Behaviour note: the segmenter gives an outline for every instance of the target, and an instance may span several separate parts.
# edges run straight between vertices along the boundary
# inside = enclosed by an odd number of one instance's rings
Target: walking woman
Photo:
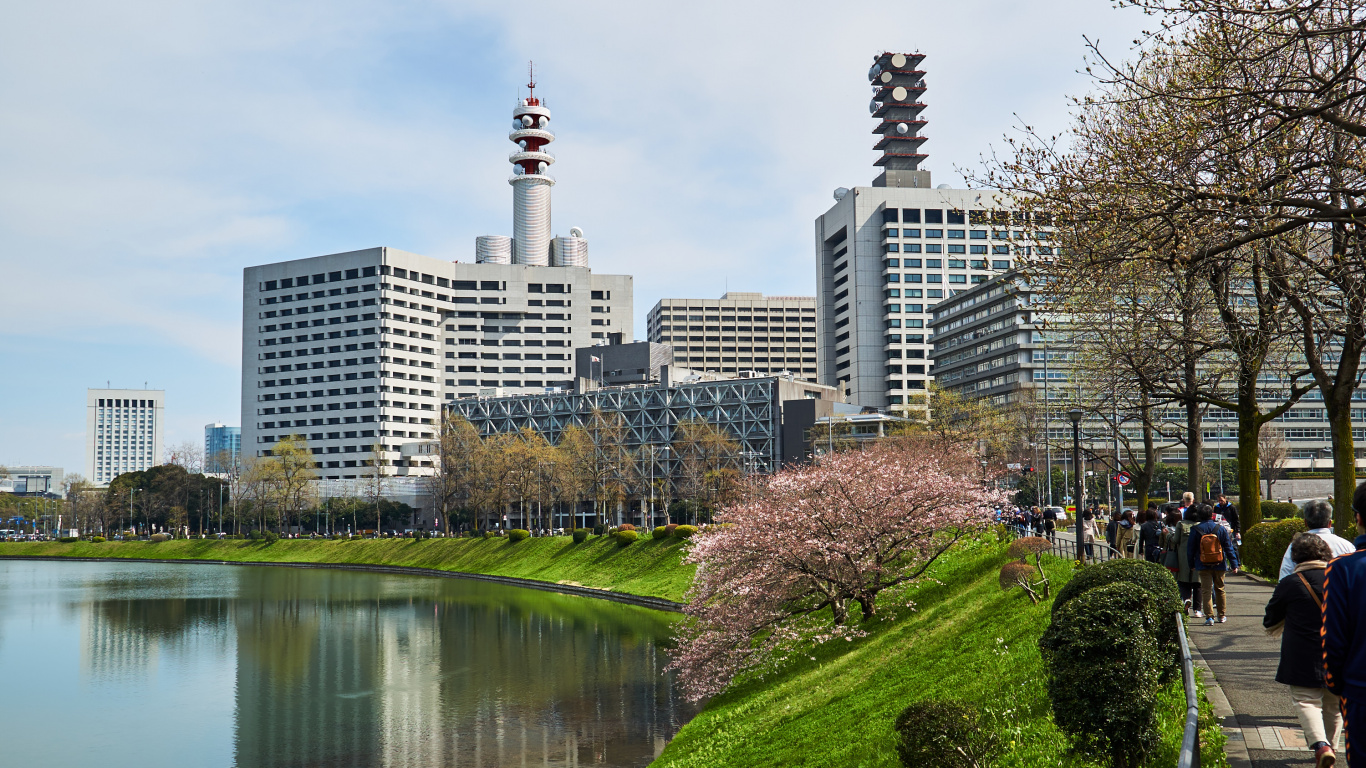
[[[1163,545],[1165,530],[1163,522],[1154,505],[1144,512],[1146,520],[1142,522],[1139,531],[1139,543],[1143,557],[1149,562],[1163,564],[1165,552]]]
[[[1082,531],[1083,535],[1083,541],[1087,560],[1094,560],[1094,546],[1098,530],[1098,524],[1092,511],[1089,509],[1083,513],[1082,519],[1083,525]]]
[[[1192,569],[1189,559],[1188,544],[1191,529],[1195,526],[1193,507],[1186,510],[1183,518],[1168,530],[1166,548],[1167,553],[1166,565],[1176,578],[1186,613],[1196,618],[1202,618],[1200,585],[1198,573]]]
[[[1116,531],[1114,547],[1120,552],[1120,556],[1126,558],[1133,557],[1131,550],[1134,541],[1136,530],[1134,519],[1134,514],[1132,510],[1125,510],[1120,517]]]
[[[1320,632],[1326,567],[1333,554],[1326,542],[1316,534],[1298,533],[1291,542],[1291,555],[1295,566],[1292,576],[1280,579],[1265,610],[1264,625],[1271,634],[1282,631],[1281,656],[1275,680],[1288,686],[1291,698],[1302,725],[1305,741],[1314,753],[1316,768],[1326,768],[1335,764],[1334,750],[1343,729],[1339,698],[1326,688]]]

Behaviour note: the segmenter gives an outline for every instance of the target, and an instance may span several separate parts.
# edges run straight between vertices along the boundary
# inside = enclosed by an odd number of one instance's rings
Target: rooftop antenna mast
[[[540,103],[534,95],[534,89],[536,85],[534,78],[534,61],[529,61],[528,69],[529,75],[529,81],[527,85],[529,90],[528,105],[535,106],[539,105]]]

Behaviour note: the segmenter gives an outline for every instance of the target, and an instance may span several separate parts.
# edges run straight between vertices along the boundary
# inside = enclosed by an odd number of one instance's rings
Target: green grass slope
[[[682,563],[683,543],[680,539],[643,539],[623,548],[607,537],[593,538],[576,545],[569,536],[533,538],[514,543],[502,538],[480,539],[390,539],[347,541],[319,540],[281,540],[271,543],[242,540],[176,540],[158,543],[146,542],[16,542],[0,543],[0,557],[18,555],[145,559],[219,560],[224,561],[368,564],[418,567],[449,571],[514,577],[556,583],[570,583],[597,589],[681,601],[693,577],[695,566]]]
[[[1000,768],[1091,765],[1067,752],[1065,738],[1051,721],[1037,641],[1047,624],[1050,600],[1034,606],[1018,589],[1004,594],[997,585],[999,566],[1006,561],[1001,544],[984,541],[967,544],[945,557],[913,595],[917,610],[888,611],[866,639],[831,642],[813,653],[814,657],[763,680],[748,680],[715,699],[681,730],[651,767],[680,768],[763,766],[901,766],[894,747],[893,721],[907,704],[925,698],[953,698],[971,702],[992,713],[1008,747]],[[1184,698],[1179,686],[1166,691],[1163,718],[1164,747],[1153,766],[1174,766],[1184,720]],[[1222,739],[1211,712],[1207,713],[1205,764],[1222,765]],[[1071,565],[1057,560],[1045,564],[1055,592],[1066,581]]]

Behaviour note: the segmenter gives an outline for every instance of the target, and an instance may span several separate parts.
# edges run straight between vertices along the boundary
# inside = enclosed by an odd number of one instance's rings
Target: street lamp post
[[[1081,564],[1085,564],[1085,552],[1083,546],[1083,516],[1082,512],[1083,498],[1083,479],[1080,472],[1073,472],[1074,480],[1074,505],[1076,517],[1076,537],[1075,541],[1078,560]],[[1073,428],[1073,457],[1080,457],[1080,423],[1086,412],[1081,408],[1075,407],[1067,410],[1067,415],[1071,419]]]

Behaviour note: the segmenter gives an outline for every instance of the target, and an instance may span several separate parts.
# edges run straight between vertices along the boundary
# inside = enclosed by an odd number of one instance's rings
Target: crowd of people
[[[1268,632],[1282,637],[1280,662],[1274,679],[1287,687],[1317,768],[1328,768],[1336,764],[1335,746],[1345,731],[1347,765],[1366,766],[1366,739],[1352,744],[1351,723],[1366,722],[1366,482],[1357,488],[1352,504],[1359,536],[1353,542],[1332,533],[1333,509],[1331,501],[1311,501],[1301,509],[1308,531],[1296,535],[1284,554],[1277,585],[1265,609],[1263,624]],[[1082,510],[1083,545],[1090,560],[1102,536],[1109,557],[1140,558],[1162,565],[1173,573],[1187,615],[1211,625],[1227,623],[1226,575],[1238,573],[1241,530],[1237,507],[1221,494],[1215,504],[1199,503],[1187,492],[1179,503],[1160,505],[1155,502],[1138,512],[1127,508],[1110,517],[1102,507]],[[1061,521],[1058,508],[1017,508],[999,513],[1001,522],[1014,528],[1018,536],[1039,535],[1053,541],[1058,528],[1076,524]]]

